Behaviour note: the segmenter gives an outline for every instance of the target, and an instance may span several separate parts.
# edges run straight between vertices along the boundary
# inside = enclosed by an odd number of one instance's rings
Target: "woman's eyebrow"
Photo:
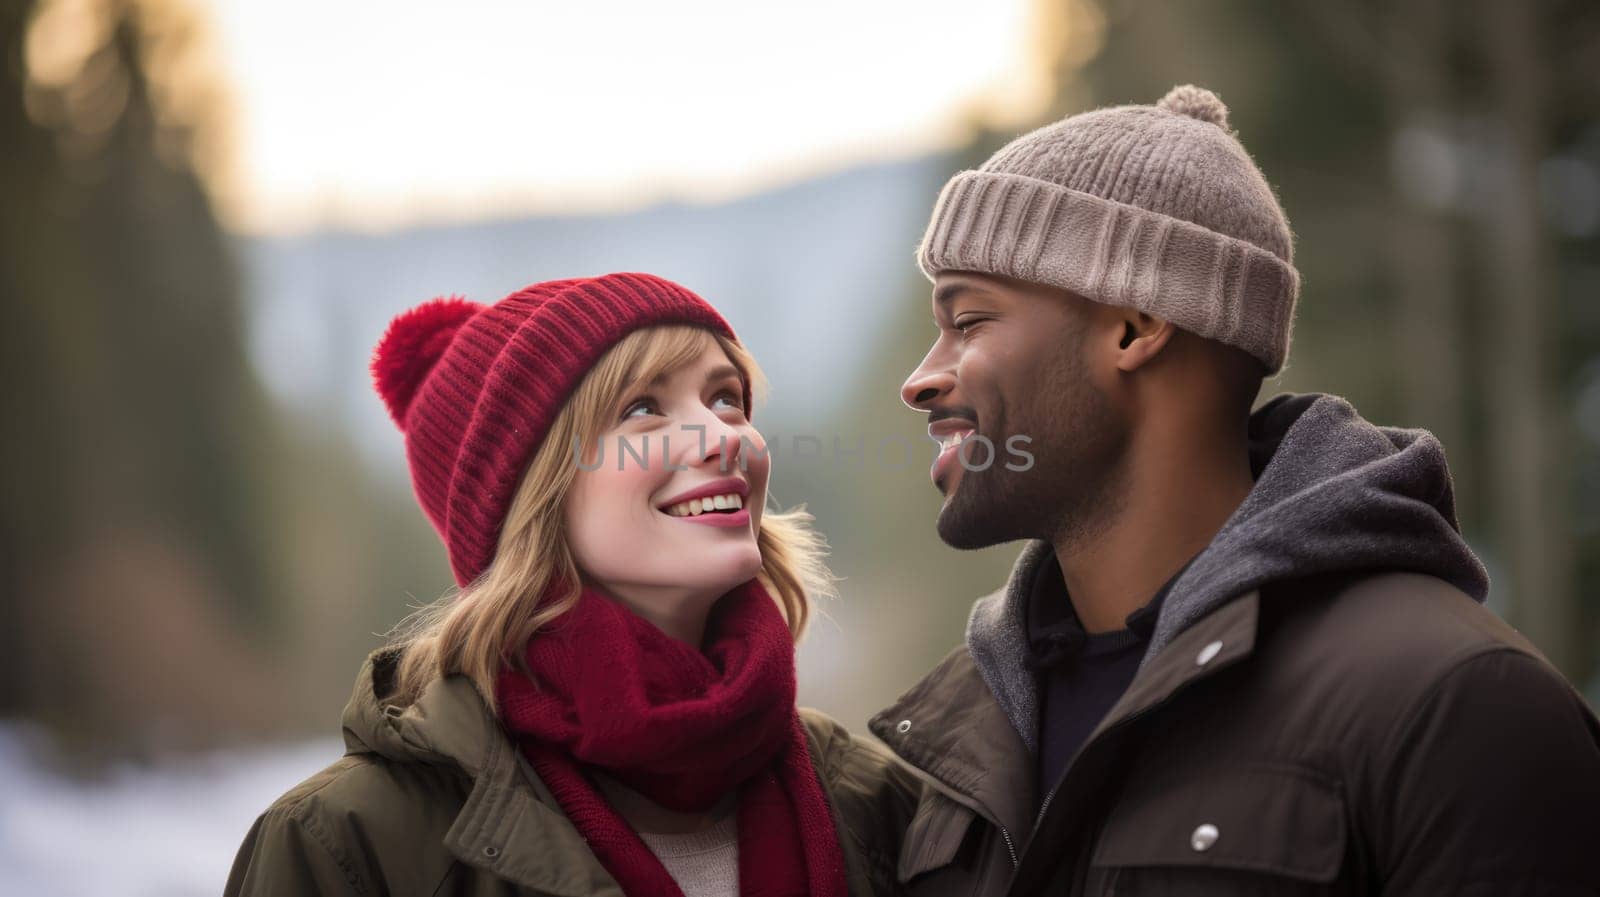
[[[707,384],[720,379],[727,378],[737,379],[743,384],[745,375],[735,366],[730,364],[725,364],[712,368],[707,372],[705,380]],[[672,372],[662,372],[651,379],[646,386],[650,389],[660,388],[672,376]]]
[[[742,384],[743,380],[743,374],[738,368],[730,364],[726,365],[720,365],[712,369],[707,372],[706,381],[708,384],[714,381],[725,378],[733,378],[738,379]]]

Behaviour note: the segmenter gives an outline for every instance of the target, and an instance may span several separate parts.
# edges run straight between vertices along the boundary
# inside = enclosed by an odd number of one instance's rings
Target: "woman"
[[[405,437],[415,494],[444,541],[459,591],[410,620],[396,641],[367,658],[344,716],[345,757],[277,799],[247,834],[226,888],[229,894],[281,894],[820,895],[884,893],[894,889],[895,836],[907,823],[916,786],[902,768],[822,715],[795,709],[794,643],[808,616],[808,593],[826,586],[819,545],[803,513],[765,511],[770,460],[748,410],[760,372],[720,315],[690,290],[647,274],[618,274],[532,285],[489,307],[453,298],[429,302],[395,318],[373,355],[375,385]]]

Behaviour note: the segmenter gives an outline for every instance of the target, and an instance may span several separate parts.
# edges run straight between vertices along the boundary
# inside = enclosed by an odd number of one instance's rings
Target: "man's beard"
[[[1084,536],[1106,525],[1123,490],[1127,430],[1098,390],[1084,378],[1068,390],[1042,389],[1040,394],[1071,397],[1053,408],[1034,408],[1027,417],[1038,423],[1038,432],[1011,434],[994,441],[996,453],[993,464],[982,470],[965,469],[937,520],[937,533],[946,544],[958,549],[977,549],[1022,539],[1058,540]],[[1007,451],[1007,438],[1024,434],[1031,439],[1018,445],[1033,455],[1033,467],[1023,471],[1006,469],[1006,462],[1016,466],[1026,461]]]

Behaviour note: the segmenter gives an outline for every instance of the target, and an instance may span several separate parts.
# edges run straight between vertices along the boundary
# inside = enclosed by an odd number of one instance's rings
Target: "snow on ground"
[[[35,758],[41,740],[17,724],[0,722],[0,897],[215,897],[221,893],[239,844],[259,813],[288,788],[340,757],[344,746],[335,738],[174,758],[154,766],[122,766],[93,783],[67,779],[41,766]]]

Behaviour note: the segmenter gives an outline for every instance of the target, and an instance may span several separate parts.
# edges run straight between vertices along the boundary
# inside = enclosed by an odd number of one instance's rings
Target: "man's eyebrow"
[[[936,307],[942,308],[950,304],[963,294],[968,293],[979,293],[984,292],[981,287],[969,282],[955,281],[938,286],[935,290],[933,296],[933,301]]]

